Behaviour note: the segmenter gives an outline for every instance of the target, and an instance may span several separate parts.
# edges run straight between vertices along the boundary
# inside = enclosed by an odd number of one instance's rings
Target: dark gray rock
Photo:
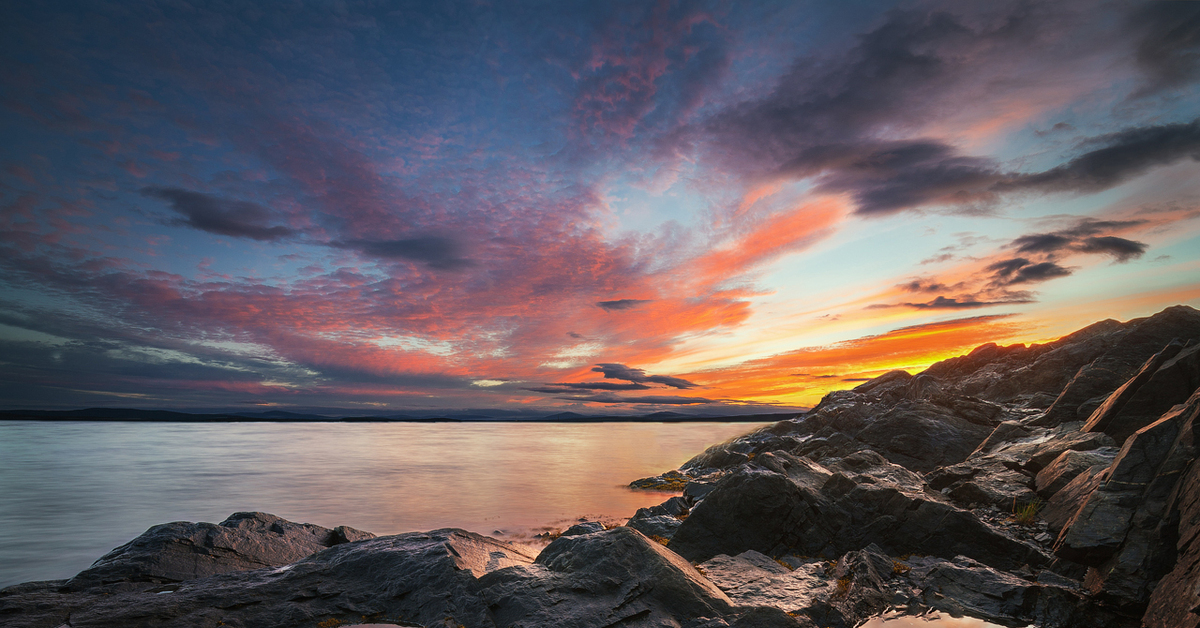
[[[343,526],[333,530],[310,524],[294,523],[269,514],[257,512],[239,512],[219,524],[176,522],[154,526],[132,541],[115,549],[69,581],[65,586],[75,589],[116,582],[140,582],[163,583],[183,581],[214,574],[286,565],[331,546],[352,541],[373,538],[371,534]]]
[[[671,470],[660,475],[647,478],[638,479],[633,481],[629,484],[630,488],[646,490],[667,491],[682,491],[690,478],[677,470]]]
[[[1098,598],[1127,609],[1142,609],[1149,599],[1153,585],[1174,565],[1178,527],[1178,512],[1174,496],[1187,489],[1178,483],[1196,457],[1196,419],[1200,414],[1200,395],[1199,391],[1185,404],[1177,406],[1154,423],[1141,429],[1127,440],[1101,482],[1059,536],[1056,553],[1065,558],[1090,566],[1084,585]]]
[[[64,624],[79,628],[172,626],[182,628],[218,625],[253,628],[285,628],[315,625],[322,621],[358,622],[365,618],[388,622],[425,625],[493,626],[479,591],[477,578],[491,571],[525,565],[534,559],[521,548],[461,530],[442,530],[385,537],[338,545],[316,553],[287,566],[217,574],[167,586],[142,583],[99,585],[72,594],[52,588],[20,593],[0,592],[0,614],[6,626],[58,626]]]
[[[751,610],[738,617],[729,627],[734,628],[816,628],[813,623],[805,617],[795,617],[776,608],[770,607],[759,607]]]
[[[939,561],[913,568],[909,576],[921,590],[921,600],[926,606],[957,616],[966,615],[1006,625],[1032,624],[1044,628],[1073,628],[1079,626],[1101,626],[1112,627],[1136,625],[1136,621],[1124,618],[1092,603],[1068,581],[1066,586],[1050,583],[1040,583],[990,568],[966,557],[957,557],[952,561]],[[1056,580],[1052,574],[1046,580]]]
[[[510,627],[559,626],[565,627],[642,626],[678,625],[675,618],[691,618],[732,616],[734,609],[729,599],[689,563],[633,529],[619,527],[603,532],[580,536],[559,538],[544,549],[535,564],[492,572],[478,581],[488,622],[481,625]]]
[[[1140,430],[1125,443],[1100,486],[1094,491],[1066,527],[1059,539],[1056,552],[1060,556],[1083,564],[1098,566],[1115,553],[1123,541],[1136,513],[1152,483],[1158,488],[1164,481],[1173,484],[1179,471],[1174,464],[1164,469],[1164,464],[1177,457],[1173,453],[1186,457],[1194,455],[1187,443],[1181,444],[1185,449],[1178,451],[1180,436],[1190,437],[1192,419],[1200,407],[1200,398],[1195,398],[1189,405],[1176,408],[1151,425]]]
[[[1188,306],[1179,305],[1168,308],[1148,318],[1134,320],[1126,323],[1127,330],[1101,355],[1078,371],[1037,424],[1051,426],[1066,422],[1086,419],[1092,412],[1091,408],[1081,415],[1078,409],[1090,400],[1107,396],[1136,374],[1147,360],[1174,339],[1200,339],[1200,312]]]
[[[1062,488],[1054,493],[1039,513],[1042,519],[1047,522],[1049,531],[1057,537],[1063,529],[1075,516],[1083,505],[1103,480],[1108,471],[1108,464],[1100,464],[1084,470]]]
[[[1142,623],[1148,628],[1197,628],[1200,624],[1200,615],[1196,611],[1200,606],[1200,464],[1192,464],[1181,479],[1172,500],[1176,506],[1178,514],[1176,551],[1177,559],[1171,570],[1160,580],[1151,595]]]
[[[1138,373],[1119,388],[1090,416],[1083,430],[1094,432],[1103,432],[1111,436],[1116,442],[1121,443],[1139,429],[1153,422],[1174,405],[1184,402],[1200,385],[1200,342],[1185,349],[1182,343],[1175,341],[1149,359]]]
[[[655,515],[641,514],[647,509],[642,509],[626,523],[626,526],[635,529],[649,537],[670,540],[682,523],[678,518],[668,515]]]
[[[1048,559],[1039,549],[996,532],[978,520],[973,514],[938,500],[919,487],[904,489],[893,485],[858,483],[848,490],[841,487],[848,478],[841,474],[831,475],[825,483],[838,490],[829,490],[765,469],[743,469],[725,477],[705,500],[698,504],[676,532],[669,547],[690,560],[705,561],[719,554],[736,555],[751,549],[777,558],[786,554],[834,557],[875,544],[893,555],[914,553],[952,557],[966,553],[996,567],[1009,568],[1025,564],[1039,564]]]
[[[1011,403],[1022,401],[1025,407],[1048,408],[1078,370],[1101,355],[1121,336],[1127,332],[1126,326],[1112,319],[1094,324],[1053,342],[1042,345],[1000,347],[991,343],[980,346],[967,355],[943,361],[931,366],[923,374],[935,377],[946,390],[991,401]]]
[[[1081,451],[1069,450],[1063,452],[1051,463],[1040,471],[1035,478],[1037,493],[1043,500],[1048,500],[1054,495],[1082,473],[1094,467],[1099,466],[1105,468],[1110,465],[1118,453],[1118,449],[1111,447],[1105,447],[1089,451]]]
[[[595,521],[587,521],[573,525],[564,531],[560,536],[575,536],[603,531],[606,529],[603,523]]]

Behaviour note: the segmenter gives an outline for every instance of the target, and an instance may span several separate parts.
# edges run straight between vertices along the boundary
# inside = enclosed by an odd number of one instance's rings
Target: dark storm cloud
[[[622,364],[612,363],[602,363],[593,368],[592,371],[602,373],[605,379],[619,379],[639,383],[657,383],[676,388],[683,389],[695,387],[697,385],[681,378],[662,375],[646,375],[644,370],[632,368]]]
[[[168,224],[190,227],[215,234],[265,241],[274,241],[293,235],[295,231],[287,227],[269,224],[274,216],[266,209],[251,202],[221,199],[215,196],[178,188],[156,187],[146,187],[141,190],[143,195],[168,201],[172,209],[185,217],[174,220]]]
[[[1147,85],[1136,95],[1143,96],[1164,90],[1182,86],[1200,79],[1200,2],[1159,1],[1139,4],[1128,21],[1130,30],[1139,38],[1136,54],[1137,63],[1147,76]]]
[[[604,309],[612,311],[631,309],[641,304],[649,302],[649,300],[635,299],[618,299],[620,300],[599,301],[596,305]]]
[[[366,240],[351,240],[332,243],[335,247],[352,249],[370,257],[386,259],[400,259],[424,263],[431,268],[447,270],[454,270],[473,265],[472,261],[461,257],[461,246],[454,240],[438,236],[425,236],[414,238],[376,241]]]

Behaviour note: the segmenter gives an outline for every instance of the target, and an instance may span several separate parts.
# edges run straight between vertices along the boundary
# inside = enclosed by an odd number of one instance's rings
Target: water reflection
[[[664,495],[627,490],[628,481],[676,467],[709,445],[752,430],[757,424],[461,424],[294,424],[290,423],[192,424],[0,422],[0,587],[28,580],[68,577],[153,524],[178,520],[219,522],[234,511],[257,510],[328,527],[347,525],[381,534],[457,526],[490,535],[497,530],[516,535],[553,523],[563,524],[580,517],[626,518],[638,508],[662,502]]]
[[[883,616],[869,619],[858,628],[1005,628],[1002,626],[979,619],[968,617],[953,617],[945,613],[937,612],[929,612],[919,615],[906,615],[898,613],[890,613]],[[1031,626],[1027,628],[1035,628]]]

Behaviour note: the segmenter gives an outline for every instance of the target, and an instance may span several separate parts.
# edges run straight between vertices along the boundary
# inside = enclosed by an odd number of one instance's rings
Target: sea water
[[[346,525],[381,535],[453,526],[504,538],[527,538],[546,528],[564,528],[580,518],[625,520],[638,508],[661,503],[667,495],[627,489],[628,482],[675,468],[705,448],[761,426],[748,423],[233,423],[11,422],[0,422],[0,588],[24,581],[69,578],[112,549],[132,539],[152,525],[173,521],[219,521],[236,511],[263,511],[294,521],[330,527]]]

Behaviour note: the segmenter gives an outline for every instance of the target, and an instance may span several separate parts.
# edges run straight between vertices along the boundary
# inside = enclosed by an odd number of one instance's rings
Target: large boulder
[[[1148,628],[1197,628],[1200,624],[1200,615],[1196,611],[1200,606],[1200,465],[1192,464],[1178,485],[1173,501],[1177,505],[1179,516],[1177,531],[1177,559],[1172,569],[1158,583],[1151,595],[1142,623]]]
[[[496,571],[482,578],[479,583],[490,626],[516,627],[553,626],[563,627],[644,626],[678,625],[674,619],[726,616],[735,610],[729,598],[685,560],[631,528],[618,527],[603,532],[557,539],[542,551],[535,564]]]
[[[402,534],[337,545],[282,567],[221,573],[169,585],[142,583],[100,584],[71,594],[54,586],[0,595],[0,615],[7,625],[88,628],[169,626],[183,628],[219,625],[252,628],[280,628],[362,622],[364,618],[395,623],[441,626],[494,627],[479,592],[478,578],[488,572],[532,563],[533,557],[522,548],[465,531],[448,529],[422,533]]]
[[[1043,417],[1038,420],[1038,424],[1051,426],[1066,422],[1087,419],[1110,394],[1138,372],[1148,359],[1174,339],[1200,339],[1200,312],[1188,306],[1180,305],[1167,308],[1151,317],[1126,322],[1127,331],[1114,341],[1104,353],[1078,371]]]
[[[1179,481],[1196,457],[1196,419],[1200,412],[1200,391],[1185,404],[1177,406],[1152,424],[1141,429],[1127,440],[1098,487],[1093,491],[1059,536],[1055,553],[1069,560],[1091,566],[1085,583],[1093,593],[1126,607],[1138,607],[1146,603],[1154,583],[1170,569],[1174,561],[1175,541],[1178,531],[1172,495],[1180,492]]]
[[[1141,428],[1153,422],[1173,406],[1186,400],[1200,385],[1200,342],[1186,347],[1176,340],[1147,360],[1139,372],[1114,392],[1089,418],[1083,430],[1093,432],[1104,432],[1120,443]]]
[[[1089,451],[1079,451],[1071,450],[1063,451],[1054,461],[1037,473],[1035,480],[1037,495],[1044,500],[1049,500],[1079,475],[1095,467],[1107,468],[1112,462],[1120,451],[1113,447],[1103,447]]]
[[[999,568],[1012,568],[1025,564],[1040,564],[1048,558],[1036,547],[1005,536],[979,521],[971,512],[957,508],[926,492],[923,486],[904,487],[886,483],[856,482],[842,473],[831,474],[820,482],[821,475],[808,472],[790,476],[779,471],[760,467],[740,469],[721,480],[714,491],[695,507],[672,538],[669,547],[691,561],[705,561],[719,554],[736,555],[751,549],[773,557],[791,554],[832,558],[875,544],[894,555],[915,553],[949,557],[963,554]],[[787,454],[770,454],[776,466],[811,466]]]
[[[135,539],[111,551],[69,581],[66,586],[75,589],[115,582],[143,582],[162,583],[184,581],[214,574],[286,565],[319,551],[346,542],[373,538],[372,534],[342,526],[332,530],[306,523],[294,523],[270,514],[258,512],[238,512],[218,524],[179,522],[156,525]]]

